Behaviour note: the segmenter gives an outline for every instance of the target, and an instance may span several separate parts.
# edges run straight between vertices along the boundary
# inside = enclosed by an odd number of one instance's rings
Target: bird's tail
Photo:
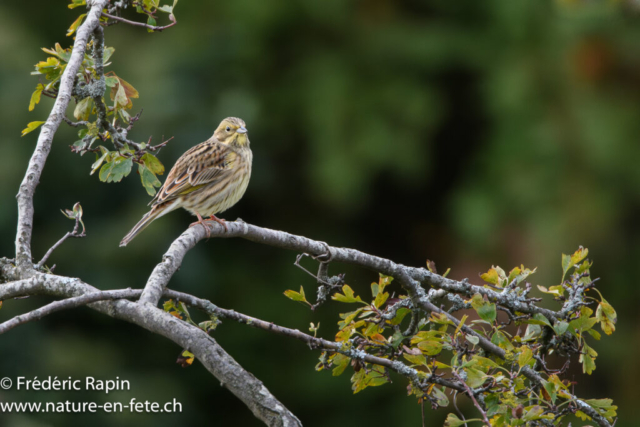
[[[158,208],[154,208],[142,217],[142,218],[122,240],[119,246],[122,247],[126,246],[129,242],[148,226],[152,221],[166,213],[167,213],[167,209]]]

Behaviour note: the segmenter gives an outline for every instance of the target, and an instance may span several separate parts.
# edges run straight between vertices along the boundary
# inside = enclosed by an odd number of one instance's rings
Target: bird
[[[205,229],[209,238],[210,230],[205,221],[216,221],[228,229],[224,219],[220,219],[215,215],[232,207],[243,197],[250,180],[253,155],[251,149],[245,122],[241,118],[229,117],[221,121],[212,137],[188,150],[178,159],[168,175],[164,183],[150,203],[151,208],[121,241],[120,246],[125,246],[154,220],[178,208],[184,208],[199,219],[189,227],[201,224]]]

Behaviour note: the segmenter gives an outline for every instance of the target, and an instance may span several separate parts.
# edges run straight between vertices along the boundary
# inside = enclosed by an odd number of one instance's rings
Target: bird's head
[[[219,141],[226,144],[244,146],[249,144],[249,140],[245,123],[242,119],[234,117],[228,117],[222,121],[214,133],[214,137]]]

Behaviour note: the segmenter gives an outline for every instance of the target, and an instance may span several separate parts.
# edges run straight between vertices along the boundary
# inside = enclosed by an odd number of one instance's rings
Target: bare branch
[[[67,124],[73,127],[86,126],[90,123],[87,121],[73,121],[67,117],[66,116],[66,115],[61,118],[67,123]]]
[[[83,59],[89,36],[99,24],[100,15],[109,0],[94,0],[85,20],[77,31],[71,56],[61,78],[58,95],[51,111],[39,135],[37,145],[31,158],[17,197],[18,201],[18,221],[16,239],[16,261],[19,269],[25,271],[33,270],[31,248],[31,241],[33,229],[33,197],[52,144],[54,135],[65,115],[65,111],[69,103],[76,74]]]
[[[140,22],[128,20],[119,16],[112,15],[104,12],[103,11],[102,16],[103,16],[113,20],[135,26],[146,28],[155,31],[160,32],[177,24],[177,20],[176,20],[174,15],[172,14],[169,15],[169,19],[173,22],[172,23],[164,26],[155,26]]]
[[[75,297],[53,302],[30,312],[25,314],[19,315],[11,319],[0,324],[0,334],[7,332],[15,327],[31,321],[38,320],[45,316],[62,310],[74,308],[89,304],[98,301],[135,298],[141,294],[141,290],[123,290],[92,292]]]

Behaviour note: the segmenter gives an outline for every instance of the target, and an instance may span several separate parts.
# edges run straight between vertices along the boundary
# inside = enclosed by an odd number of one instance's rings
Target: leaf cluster
[[[390,382],[392,378],[387,367],[365,362],[360,358],[349,356],[352,349],[395,362],[400,362],[414,370],[416,377],[409,375],[408,394],[416,397],[419,402],[428,401],[433,408],[446,407],[461,392],[468,395],[470,391],[479,403],[483,417],[466,421],[450,413],[445,426],[460,426],[467,422],[489,420],[490,426],[561,425],[571,414],[585,421],[593,419],[577,403],[578,398],[571,393],[571,381],[564,377],[572,355],[577,355],[584,373],[591,374],[596,368],[597,353],[592,346],[591,340],[601,340],[601,334],[593,328],[598,325],[608,336],[615,330],[616,312],[597,290],[590,274],[591,262],[586,259],[589,250],[581,248],[572,255],[562,255],[562,283],[549,287],[537,286],[540,290],[554,296],[564,307],[558,312],[540,309],[522,312],[489,299],[490,293],[466,295],[461,305],[450,304],[449,313],[462,312],[458,322],[444,312],[427,312],[416,308],[408,294],[391,297],[388,289],[394,278],[382,275],[371,286],[371,298],[363,298],[346,284],[331,297],[334,301],[357,306],[352,310],[341,314],[334,341],[342,344],[341,351],[323,352],[316,370],[331,370],[335,377],[352,367],[351,382],[354,393]],[[495,266],[481,276],[485,289],[500,292],[533,305],[541,299],[526,297],[532,286],[527,281],[536,270],[519,266],[508,272]],[[616,416],[616,408],[610,399],[581,400],[611,423]],[[302,288],[300,292],[285,291],[287,297],[310,305]],[[481,339],[494,344],[500,351],[487,351],[481,344]],[[551,367],[550,355],[560,356],[552,361],[556,367]]]

